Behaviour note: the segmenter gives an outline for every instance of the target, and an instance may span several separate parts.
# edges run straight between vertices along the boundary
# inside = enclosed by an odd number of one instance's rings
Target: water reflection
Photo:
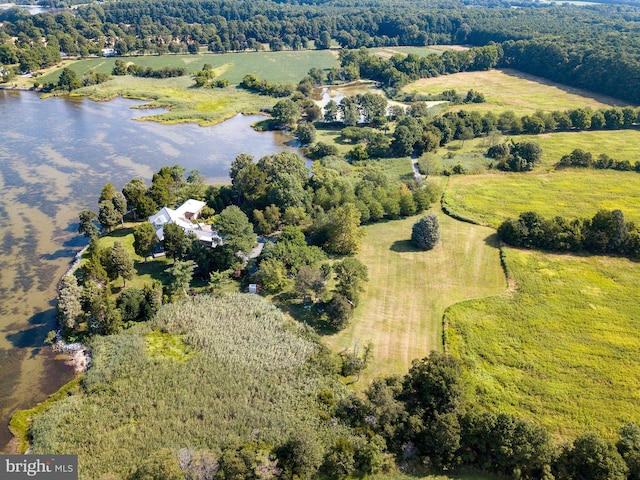
[[[284,150],[297,151],[293,146],[282,143],[291,139],[268,132],[258,133],[249,127],[262,116],[237,116],[215,127],[200,127],[194,124],[166,125],[134,120],[155,112],[131,109],[137,102],[120,98],[106,103],[95,103],[88,100],[55,98],[42,100],[34,93],[0,90],[0,116],[3,120],[0,132],[0,301],[0,450],[6,450],[10,436],[6,426],[13,411],[34,405],[71,378],[73,373],[47,349],[40,348],[45,335],[55,324],[55,283],[67,268],[71,258],[82,242],[76,233],[77,213],[84,208],[97,209],[97,198],[103,185],[110,181],[119,189],[132,178],[141,177],[149,182],[152,174],[164,165],[182,164],[187,170],[197,168],[211,182],[227,182],[230,162],[240,153],[247,153],[257,158]]]

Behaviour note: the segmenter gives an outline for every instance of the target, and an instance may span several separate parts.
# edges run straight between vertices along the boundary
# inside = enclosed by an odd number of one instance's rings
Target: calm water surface
[[[196,168],[212,182],[228,181],[229,164],[239,153],[248,153],[257,158],[284,150],[297,151],[283,143],[287,139],[272,133],[256,133],[249,126],[260,117],[237,116],[215,127],[201,127],[191,124],[169,126],[133,120],[149,114],[148,110],[130,109],[139,102],[119,98],[109,102],[97,103],[84,99],[55,98],[42,100],[34,93],[0,90],[0,253],[0,451],[7,451],[11,437],[6,424],[15,410],[33,406],[73,377],[73,373],[42,344],[47,332],[55,326],[55,284],[68,267],[72,258],[85,242],[77,233],[77,213],[83,209],[97,210],[97,199],[103,185],[110,181],[119,189],[132,178],[139,177],[150,183],[151,175],[162,166],[180,164],[188,170]]]

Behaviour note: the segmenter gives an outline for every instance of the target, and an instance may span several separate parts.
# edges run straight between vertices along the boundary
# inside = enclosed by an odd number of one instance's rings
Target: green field
[[[394,55],[398,54],[405,55],[413,54],[419,56],[427,56],[431,54],[436,54],[441,55],[445,49],[441,46],[417,47],[402,47],[399,46],[395,47],[389,47],[375,48],[371,49],[372,52],[384,58],[390,58]]]
[[[544,79],[513,70],[506,69],[475,72],[467,72],[442,76],[426,79],[421,79],[407,86],[403,90],[409,92],[416,92],[422,94],[439,94],[446,90],[453,89],[464,95],[470,88],[485,95],[486,103],[478,104],[451,106],[452,111],[462,109],[468,110],[491,111],[498,113],[509,109],[520,115],[532,114],[537,110],[551,111],[562,110],[590,106],[596,108],[614,105],[625,106],[625,102],[586,91],[573,88],[551,82]]]
[[[168,112],[143,117],[144,120],[152,120],[164,123],[197,122],[202,125],[212,125],[225,120],[240,112],[247,114],[258,113],[261,109],[271,107],[277,100],[271,97],[255,95],[245,90],[234,87],[229,87],[222,89],[190,89],[192,81],[189,77],[182,77],[166,79],[151,79],[126,76],[117,77],[101,85],[81,88],[75,91],[73,95],[86,95],[95,100],[106,100],[119,96],[150,101],[143,108],[167,108]]]
[[[219,71],[219,77],[228,79],[233,86],[239,83],[246,74],[253,74],[272,83],[296,83],[305,76],[312,67],[326,69],[337,66],[337,56],[329,50],[308,50],[306,51],[254,52],[215,54],[181,55],[143,56],[98,58],[80,60],[69,64],[69,67],[81,76],[92,69],[98,72],[110,74],[117,59],[146,67],[159,68],[166,66],[185,67],[190,74],[201,69],[206,62]],[[60,69],[37,79],[42,83],[57,82],[60,73]]]
[[[201,69],[205,63],[211,64],[219,77],[228,79],[232,86],[222,89],[214,88],[194,89],[191,75],[166,79],[153,79],[127,76],[117,77],[99,85],[74,90],[73,95],[88,96],[95,100],[106,100],[119,96],[148,100],[148,107],[166,108],[168,112],[143,118],[166,123],[197,122],[202,125],[212,125],[225,120],[240,112],[247,114],[256,113],[263,109],[269,108],[278,101],[271,97],[257,95],[236,87],[245,75],[251,73],[272,83],[298,83],[312,67],[329,68],[337,65],[336,56],[330,51],[255,52],[224,54],[179,55],[123,57],[123,61],[156,68],[167,66],[182,66],[193,72]],[[93,68],[97,72],[111,73],[116,58],[93,58],[64,64],[81,76]],[[42,84],[57,81],[62,67],[36,79]]]
[[[492,411],[513,413],[543,424],[559,441],[587,431],[594,431],[613,438],[624,422],[640,422],[640,397],[638,393],[638,373],[640,369],[640,338],[637,333],[640,326],[640,308],[635,300],[640,296],[636,262],[614,257],[556,255],[505,249],[505,264],[517,288],[507,294],[458,304],[449,309],[445,319],[448,323],[446,337],[449,350],[464,361],[472,387],[471,395],[481,407]]]
[[[441,350],[443,345],[442,330],[442,316],[447,307],[463,300],[498,294],[506,289],[505,276],[500,264],[495,234],[491,229],[460,222],[438,212],[441,229],[441,241],[433,250],[426,252],[415,249],[410,242],[411,227],[421,216],[367,226],[362,250],[358,257],[368,268],[370,278],[360,304],[356,310],[354,321],[343,331],[324,340],[336,351],[353,348],[355,341],[362,347],[370,340],[373,344],[373,360],[360,383],[363,388],[374,375],[405,374],[413,359],[425,357],[433,350]]]
[[[500,173],[477,175],[453,176],[443,198],[443,204],[449,212],[459,218],[463,218],[476,223],[496,227],[507,218],[513,218],[526,211],[535,211],[544,217],[563,216],[568,218],[587,217],[591,218],[599,209],[621,209],[629,221],[640,222],[640,174],[633,172],[620,172],[609,170],[568,169],[539,174],[530,172],[514,174]]]
[[[640,159],[640,130],[626,130],[564,132],[536,135],[502,135],[498,134],[464,141],[456,140],[434,153],[427,154],[427,157],[432,157],[445,164],[451,164],[460,163],[473,169],[477,163],[485,165],[494,161],[485,156],[489,146],[510,141],[516,142],[534,142],[539,144],[543,150],[540,165],[535,168],[548,170],[554,167],[563,156],[578,148],[591,153],[595,159],[601,154],[605,154],[616,160],[628,160],[632,165]]]

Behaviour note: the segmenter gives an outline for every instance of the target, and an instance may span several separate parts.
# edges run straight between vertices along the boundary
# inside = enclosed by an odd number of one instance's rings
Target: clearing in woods
[[[586,107],[603,108],[615,105],[622,106],[628,105],[623,101],[556,83],[511,69],[465,72],[419,80],[404,87],[404,91],[422,94],[439,94],[446,90],[455,89],[460,95],[465,95],[468,90],[473,89],[485,95],[486,102],[481,104],[453,105],[450,110],[471,110],[500,112],[510,110],[520,115],[535,113],[536,110],[551,111]]]

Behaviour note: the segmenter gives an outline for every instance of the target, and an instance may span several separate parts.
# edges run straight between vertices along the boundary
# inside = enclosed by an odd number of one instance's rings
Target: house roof
[[[155,227],[157,236],[159,241],[164,240],[164,225],[170,223],[174,223],[184,230],[186,234],[193,233],[201,241],[209,244],[214,247],[222,243],[222,239],[216,232],[212,230],[210,225],[198,222],[194,223],[190,220],[186,218],[186,214],[194,214],[199,213],[206,204],[206,202],[190,199],[186,201],[175,210],[164,207],[154,215],[149,217],[150,223]]]
[[[198,213],[206,206],[205,202],[192,199],[188,199],[174,211],[180,216],[184,216],[187,212],[193,214]]]

